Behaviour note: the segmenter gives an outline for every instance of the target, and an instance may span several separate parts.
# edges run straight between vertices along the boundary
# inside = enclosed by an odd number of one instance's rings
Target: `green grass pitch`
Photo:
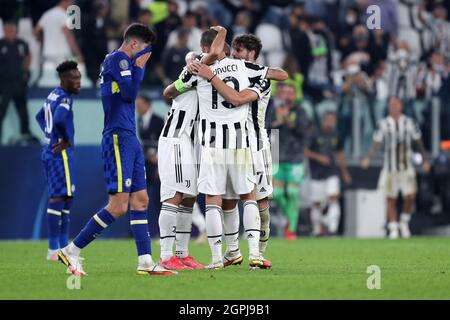
[[[46,242],[0,241],[0,299],[450,299],[450,240],[443,238],[418,238],[406,240],[361,240],[341,238],[331,239],[316,239],[302,238],[292,242],[271,238],[267,252],[274,265],[272,270],[248,270],[248,260],[242,265],[214,271],[184,271],[173,277],[147,276],[135,275],[136,256],[133,240],[98,240],[81,253],[85,258],[85,269],[90,275],[81,279],[81,290],[68,290],[66,284],[68,277],[62,264],[45,260]],[[381,270],[381,289],[369,290],[366,283],[369,276],[366,269],[370,265],[378,265]],[[202,263],[209,263],[209,249],[207,245],[199,246],[191,244],[191,253]],[[159,257],[158,241],[153,241],[153,256]],[[243,253],[247,252],[246,242],[242,241],[241,246]]]

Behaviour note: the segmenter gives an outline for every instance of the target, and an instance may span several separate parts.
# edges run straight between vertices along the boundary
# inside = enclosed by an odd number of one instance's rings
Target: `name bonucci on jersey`
[[[200,77],[195,76],[184,70],[180,77],[184,89],[191,88],[196,86],[199,102],[199,107],[200,121],[198,131],[199,137],[199,143],[204,146],[213,148],[230,149],[249,148],[248,127],[247,122],[249,114],[249,104],[236,107],[226,101],[208,81]],[[260,100],[262,97],[261,86],[257,85],[251,86],[251,79],[264,79],[266,75],[268,68],[238,59],[232,59],[227,57],[217,61],[210,66],[215,75],[227,84],[236,90],[241,91],[247,88],[256,91]]]
[[[412,142],[421,139],[421,131],[411,118],[404,115],[402,115],[397,122],[390,116],[389,116],[379,121],[377,129],[374,134],[373,139],[375,142],[382,143],[384,140],[384,162],[383,169],[389,172],[396,172],[405,171],[412,168]]]

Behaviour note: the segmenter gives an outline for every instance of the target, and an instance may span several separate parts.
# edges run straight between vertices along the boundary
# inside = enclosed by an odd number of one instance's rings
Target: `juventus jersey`
[[[195,124],[196,118],[198,114],[198,101],[197,92],[194,90],[189,90],[182,93],[173,99],[171,108],[169,112],[168,118],[161,133],[161,137],[174,138],[179,138],[184,131],[187,135],[192,136],[195,128]]]
[[[389,172],[396,172],[405,171],[412,168],[412,142],[421,139],[421,131],[411,118],[404,115],[402,115],[397,122],[390,116],[381,120],[378,124],[378,127],[374,134],[373,139],[375,142],[382,143],[384,140],[384,163],[383,168]]]
[[[196,85],[199,102],[199,113],[200,117],[199,130],[199,142],[204,146],[213,148],[234,149],[249,148],[249,143],[247,122],[249,110],[249,104],[247,104],[237,107],[226,101],[210,83],[205,79],[193,75],[185,70],[180,77],[184,89],[195,87]],[[261,86],[257,85],[251,86],[252,82],[256,82],[258,79],[265,78],[268,68],[264,67],[242,60],[229,58],[225,57],[210,66],[216,76],[236,90],[241,91],[248,88],[255,91],[260,99],[262,99]]]
[[[248,132],[250,147],[253,153],[260,150],[270,148],[270,142],[269,137],[267,131],[265,127],[265,118],[269,101],[271,94],[271,84],[270,80],[266,79],[258,79],[260,80],[251,84],[250,88],[258,88],[259,92],[261,92],[261,98],[250,103],[248,118]]]

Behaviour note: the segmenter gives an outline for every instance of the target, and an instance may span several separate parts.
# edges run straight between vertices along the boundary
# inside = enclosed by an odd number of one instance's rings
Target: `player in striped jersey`
[[[158,143],[159,156],[158,161],[159,173],[161,181],[161,197],[162,205],[159,218],[161,253],[161,265],[173,270],[194,269],[203,269],[204,267],[188,254],[188,245],[191,232],[193,207],[198,193],[197,188],[197,157],[195,151],[194,141],[196,134],[198,111],[198,99],[194,83],[191,90],[183,90],[180,85],[180,79],[167,87],[165,93],[181,88],[181,94],[173,98],[172,106]],[[223,49],[226,33],[226,29],[219,27],[214,27],[218,31],[209,53],[199,58],[206,63],[211,63],[217,59],[218,55]],[[189,53],[186,58],[187,62],[196,58],[194,53]],[[174,241],[176,245],[175,256],[173,254],[173,247]],[[184,71],[183,74],[184,78],[188,76]]]
[[[252,152],[253,165],[257,176],[256,197],[259,209],[261,224],[261,234],[259,244],[259,251],[263,264],[256,267],[267,269],[271,267],[271,262],[264,258],[270,231],[269,197],[272,193],[272,166],[269,136],[265,128],[265,116],[271,93],[270,80],[255,77],[250,79],[252,88],[257,87],[262,94],[261,100],[253,90],[247,89],[240,92],[234,90],[217,77],[210,82],[223,97],[233,105],[238,106],[247,103],[251,103],[248,115],[248,123],[250,148]],[[224,230],[227,246],[227,250],[223,258],[224,267],[242,263],[243,259],[238,247],[239,225],[239,215],[237,205],[238,195],[231,193],[223,196]],[[232,46],[232,54],[234,58],[242,59],[254,63],[257,58],[262,47],[260,39],[250,33],[234,38]],[[198,75],[208,79],[213,77],[212,71],[204,66],[200,66]],[[288,76],[287,72],[279,70],[276,80],[284,81]]]
[[[212,253],[212,261],[207,268],[214,269],[223,267],[221,247],[222,227],[221,214],[222,196],[228,193],[238,194],[244,203],[244,225],[249,243],[249,252],[250,266],[255,267],[263,264],[259,253],[260,219],[254,191],[255,181],[249,144],[247,120],[249,109],[248,102],[237,108],[229,102],[224,99],[210,83],[216,76],[229,83],[238,91],[248,88],[257,93],[258,97],[262,97],[261,88],[251,87],[250,78],[270,78],[269,74],[280,71],[274,70],[241,60],[227,58],[224,52],[211,67],[215,76],[208,79],[197,78],[187,73],[183,80],[184,88],[192,88],[192,83],[196,83],[199,100],[200,120],[199,137],[202,147],[199,180],[199,191],[206,194],[207,212],[206,216],[208,237]],[[208,52],[211,40],[214,36],[213,32],[207,31],[202,34],[201,44],[203,52]]]
[[[409,223],[413,209],[417,189],[416,182],[416,176],[412,161],[412,150],[413,144],[416,144],[423,158],[423,171],[428,172],[430,167],[426,159],[426,152],[421,139],[421,131],[412,119],[402,114],[402,101],[397,97],[391,97],[389,101],[389,116],[380,121],[373,137],[374,143],[371,148],[367,157],[363,159],[362,166],[366,169],[370,163],[370,159],[378,150],[382,142],[384,142],[384,162],[379,181],[379,187],[386,193],[387,201],[388,224],[389,238],[394,239],[399,238],[399,227],[402,237],[406,238],[410,237]],[[397,223],[397,214],[396,209],[397,197],[401,191],[404,200],[403,211],[400,217],[400,224]]]

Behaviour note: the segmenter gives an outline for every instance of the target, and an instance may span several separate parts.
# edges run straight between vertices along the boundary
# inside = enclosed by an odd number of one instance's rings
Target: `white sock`
[[[334,201],[329,204],[328,213],[328,229],[330,233],[336,233],[338,229],[339,225],[340,217],[341,213],[340,210],[340,206],[338,202]]]
[[[154,263],[150,254],[146,254],[144,255],[138,256],[138,263],[140,266],[145,265],[153,265]]]
[[[188,256],[189,252],[188,247],[191,234],[192,224],[192,216],[193,208],[191,208],[180,205],[178,209],[178,213],[176,223],[176,235],[175,242],[176,246],[175,253],[177,257],[184,258]]]
[[[311,208],[311,221],[314,235],[319,235],[321,231],[322,212],[321,208],[315,205],[314,204]]]
[[[206,205],[206,229],[208,237],[208,240],[210,247],[212,255],[212,261],[217,262],[222,260],[222,217],[221,219],[222,210],[219,206],[211,205]]]
[[[388,225],[388,229],[390,232],[394,230],[398,230],[398,223],[395,221],[391,222],[389,222]]]
[[[411,214],[407,213],[402,213],[400,217],[400,222],[408,225],[411,219]]]
[[[223,224],[225,237],[227,248],[227,252],[238,250],[239,245],[238,240],[239,242],[239,227],[240,223],[238,206],[236,204],[236,207],[230,210],[223,210]]]
[[[270,234],[270,217],[269,206],[261,210],[259,210],[261,225],[261,230],[259,244],[259,251],[262,256],[264,254],[267,247],[268,242]]]
[[[206,222],[205,217],[201,211],[199,206],[197,202],[194,205],[192,218],[192,222],[198,229],[200,234],[205,233],[206,233]]]
[[[249,256],[252,260],[259,257],[259,248],[260,232],[261,222],[258,207],[256,201],[247,201],[243,203],[244,208],[243,217],[243,222],[246,235],[248,241],[249,249]]]
[[[81,249],[76,246],[72,241],[67,247],[67,250],[70,255],[79,256],[81,251]]]
[[[160,257],[163,262],[169,259],[173,256],[173,246],[175,239],[176,222],[177,218],[177,213],[178,207],[172,204],[164,202],[162,205],[159,218],[160,237],[161,253]]]

